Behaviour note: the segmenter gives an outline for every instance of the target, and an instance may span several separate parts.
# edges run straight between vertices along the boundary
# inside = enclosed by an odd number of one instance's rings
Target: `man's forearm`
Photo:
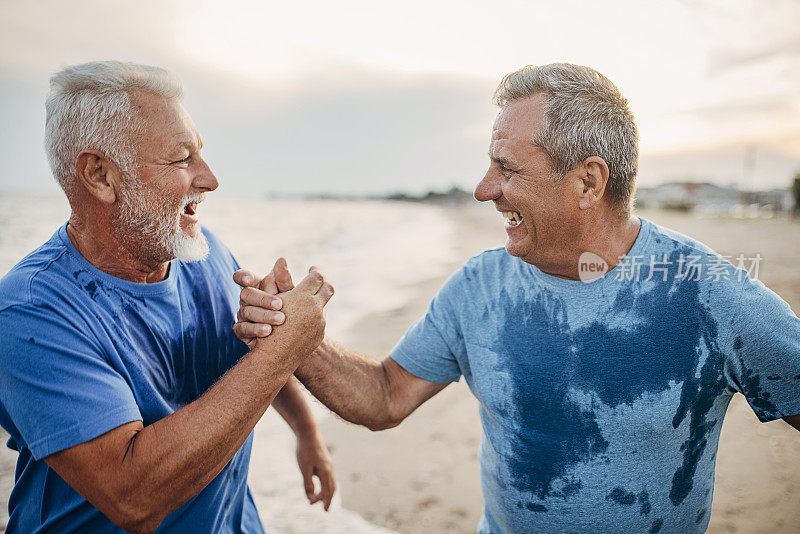
[[[158,511],[147,513],[148,527],[161,520],[204,488],[234,456],[267,408],[301,362],[308,357],[324,338],[324,323],[323,308],[334,291],[318,271],[312,269],[298,285],[282,297],[286,322],[271,336],[258,340],[254,348],[234,366],[203,396],[167,417],[141,430],[129,442],[123,467],[128,482],[134,482],[141,502]],[[241,294],[256,291],[246,287]]]
[[[294,373],[316,398],[341,417],[350,422],[362,425],[374,430],[387,428],[395,424],[391,413],[389,384],[382,364],[366,356],[340,347],[326,340]]]
[[[296,378],[291,377],[280,391],[272,402],[272,406],[288,424],[299,439],[306,436],[311,436],[317,433],[317,426],[310,409],[309,403],[306,399]]]
[[[273,344],[274,351],[251,351],[200,398],[170,415],[144,428],[133,437],[121,467],[124,478],[131,484],[139,499],[154,510],[152,519],[157,525],[166,516],[198,493],[216,477],[241,447],[260,418],[294,371],[290,358],[284,358],[277,345]]]

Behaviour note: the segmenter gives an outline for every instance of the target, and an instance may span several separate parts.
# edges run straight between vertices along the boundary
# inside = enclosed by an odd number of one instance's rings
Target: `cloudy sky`
[[[0,190],[56,191],[41,148],[48,75],[62,66],[97,59],[122,59],[161,65],[179,73],[186,86],[185,104],[206,139],[204,154],[228,193],[303,192],[369,193],[473,186],[485,170],[488,138],[495,112],[490,102],[490,94],[502,75],[523,65],[565,61],[593,66],[611,78],[628,98],[641,128],[641,185],[676,179],[708,180],[750,187],[784,186],[800,167],[800,2],[795,0],[575,1],[468,0],[383,2],[352,0],[291,2],[203,1],[0,1]]]

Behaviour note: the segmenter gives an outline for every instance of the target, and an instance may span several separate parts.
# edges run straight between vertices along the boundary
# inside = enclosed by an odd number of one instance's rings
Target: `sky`
[[[117,59],[160,65],[178,73],[186,88],[184,103],[205,139],[204,155],[228,194],[301,193],[373,194],[400,191],[414,193],[456,185],[470,189],[486,171],[488,142],[496,110],[491,103],[491,93],[504,74],[525,65],[565,61],[592,66],[613,80],[629,100],[641,135],[640,186],[671,180],[709,181],[749,188],[785,187],[800,166],[800,10],[798,0],[530,1],[425,1],[383,2],[352,0],[291,2],[245,1],[31,1],[0,0],[0,190],[57,191],[43,152],[44,101],[50,75],[63,66],[97,59]]]

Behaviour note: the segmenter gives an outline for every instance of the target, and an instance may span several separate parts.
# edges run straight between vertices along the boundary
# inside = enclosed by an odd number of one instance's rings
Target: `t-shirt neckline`
[[[178,273],[180,262],[174,259],[170,261],[170,265],[167,277],[162,281],[151,283],[139,283],[121,279],[99,269],[88,261],[74,246],[67,233],[68,221],[59,228],[58,235],[68,253],[72,256],[75,261],[96,277],[102,280],[104,284],[110,285],[124,290],[130,293],[143,296],[161,294],[167,292],[176,290],[177,286]]]
[[[621,283],[618,275],[630,258],[641,256],[649,241],[652,231],[653,223],[642,217],[638,217],[640,221],[640,228],[634,243],[624,257],[611,269],[603,275],[588,281],[574,280],[562,278],[545,273],[535,266],[525,263],[532,275],[549,286],[569,291],[593,291],[604,287],[610,283]]]

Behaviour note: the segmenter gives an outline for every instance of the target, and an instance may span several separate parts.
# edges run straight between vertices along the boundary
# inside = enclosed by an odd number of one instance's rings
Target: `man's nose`
[[[202,158],[193,182],[193,186],[198,189],[205,191],[213,191],[220,185],[216,177],[208,165]]]
[[[500,196],[500,181],[496,175],[498,174],[490,168],[482,179],[477,185],[474,192],[474,198],[479,201],[488,201],[496,199]]]

